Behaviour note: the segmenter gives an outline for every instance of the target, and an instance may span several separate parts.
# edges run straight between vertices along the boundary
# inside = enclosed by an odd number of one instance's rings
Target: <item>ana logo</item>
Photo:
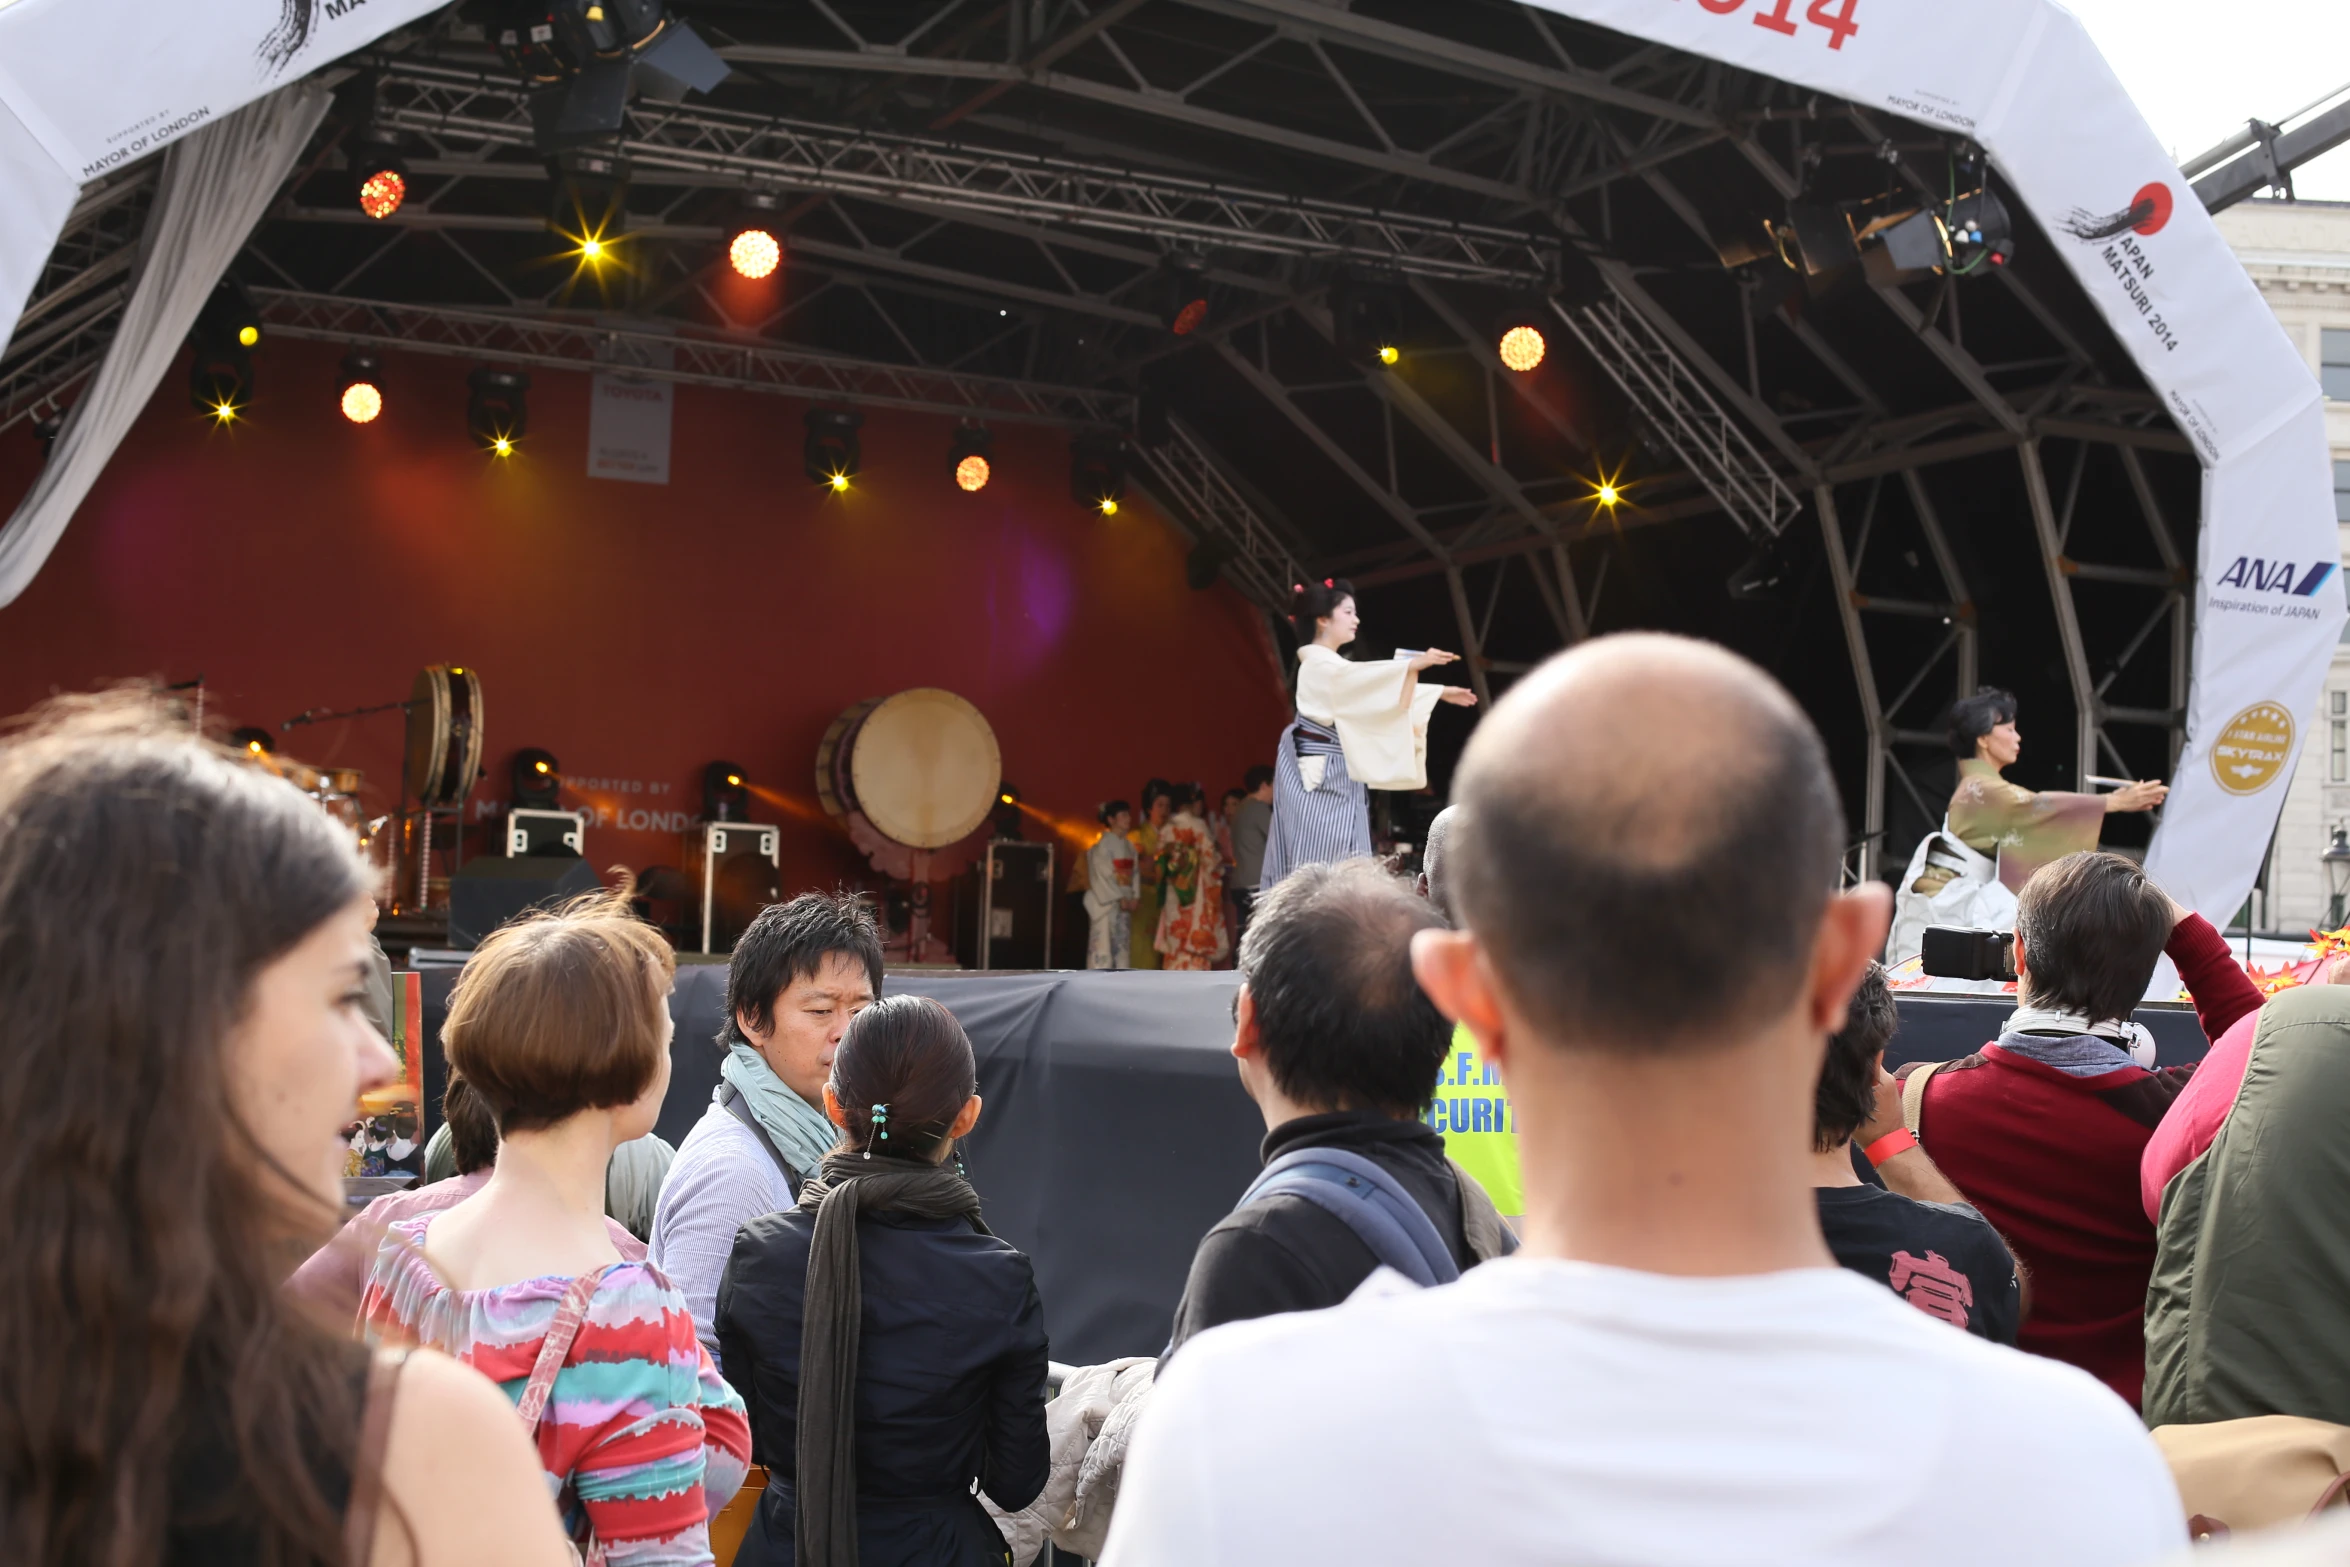
[[[2281,704],[2265,700],[2240,711],[2223,728],[2209,755],[2214,779],[2230,794],[2249,795],[2261,791],[2280,777],[2292,752],[2295,731],[2292,716]]]
[[[2300,597],[2310,597],[2335,574],[2338,562],[2322,561],[2311,565],[2304,571],[2291,561],[2268,561],[2259,557],[2237,557],[2214,586]]]
[[[2099,215],[2075,209],[2063,226],[2078,239],[2091,242],[2100,241],[2130,230],[2144,237],[2156,234],[2167,224],[2174,210],[2174,198],[2166,183],[2152,182],[2140,188],[2126,208],[2117,212]]]

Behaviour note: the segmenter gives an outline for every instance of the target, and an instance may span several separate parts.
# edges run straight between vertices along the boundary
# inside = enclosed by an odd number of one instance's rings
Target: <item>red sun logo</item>
[[[2150,209],[2147,216],[2132,226],[2136,233],[2150,236],[2160,231],[2168,222],[2173,212],[2174,200],[2168,186],[2160,182],[2152,182],[2141,188],[2132,199],[2130,208],[2134,211],[2143,206]]]

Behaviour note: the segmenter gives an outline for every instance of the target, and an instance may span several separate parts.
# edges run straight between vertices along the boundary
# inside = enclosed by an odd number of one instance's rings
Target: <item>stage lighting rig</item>
[[[531,379],[523,372],[480,367],[468,373],[467,430],[476,444],[497,457],[511,456],[527,431],[526,395]]]
[[[702,784],[703,819],[713,822],[738,822],[747,820],[750,793],[746,775],[740,765],[719,759],[707,765],[703,771]]]
[[[809,410],[805,418],[806,434],[803,450],[805,475],[811,482],[831,488],[835,493],[846,491],[861,468],[861,447],[858,433],[864,418],[857,410],[845,408],[818,408]]]
[[[1521,374],[1531,372],[1545,360],[1548,346],[1543,324],[1548,313],[1543,300],[1520,301],[1502,314],[1495,323],[1497,354],[1505,368]]]
[[[552,752],[534,747],[517,752],[510,763],[510,789],[513,807],[517,809],[552,810],[560,809],[558,798],[562,780],[559,762]]]
[[[339,406],[344,418],[355,424],[369,424],[380,415],[384,404],[381,392],[382,362],[379,355],[359,349],[347,355],[341,360]]]
[[[251,400],[251,360],[248,352],[233,342],[225,344],[209,343],[200,338],[195,342],[190,369],[190,394],[192,405],[224,426],[237,421]]]
[[[1095,433],[1079,435],[1072,443],[1070,489],[1073,501],[1107,516],[1116,515],[1124,495],[1127,453],[1124,443],[1114,436]]]
[[[1191,335],[1207,324],[1211,308],[1205,263],[1196,257],[1176,256],[1166,261],[1161,318],[1171,333],[1179,337]]]
[[[768,192],[755,192],[748,195],[728,231],[725,251],[727,262],[735,273],[748,280],[763,280],[777,271],[785,256],[776,196]]]
[[[223,277],[198,313],[193,332],[197,338],[220,345],[250,350],[260,342],[262,328],[258,311],[244,287],[232,279]]]
[[[367,142],[361,144],[351,163],[354,197],[359,210],[369,219],[382,220],[390,217],[402,207],[409,187],[409,172],[392,145],[382,142]]]
[[[690,90],[708,93],[727,77],[728,68],[689,25],[672,15],[665,0],[468,0],[463,16],[481,26],[503,62],[525,81],[542,87],[531,102],[535,141],[547,151],[608,137],[620,129],[628,100],[638,90],[663,101],[678,101]]]
[[[985,426],[974,421],[966,421],[958,425],[949,453],[951,471],[957,487],[966,492],[977,492],[986,486],[992,474],[992,432]]]
[[[1952,274],[1965,277],[1984,265],[2003,266],[2013,257],[2015,245],[2012,221],[2002,200],[1985,184],[1954,198],[1943,221]]]
[[[1330,300],[1335,344],[1343,357],[1357,365],[1393,368],[1401,359],[1402,286],[1392,278],[1366,271],[1352,270],[1342,273],[1331,289]]]
[[[274,754],[276,747],[276,740],[268,729],[256,726],[244,726],[233,730],[228,738],[231,747],[247,756],[258,757]]]

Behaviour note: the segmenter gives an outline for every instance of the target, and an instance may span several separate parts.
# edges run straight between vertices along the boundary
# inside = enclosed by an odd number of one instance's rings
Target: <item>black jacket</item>
[[[1225,1217],[1200,1242],[1176,1313],[1170,1353],[1193,1334],[1221,1323],[1333,1306],[1345,1300],[1377,1266],[1373,1253],[1341,1219],[1301,1197],[1279,1193]],[[1465,1271],[1475,1260],[1464,1232],[1461,1191],[1440,1135],[1419,1120],[1398,1121],[1376,1111],[1314,1114],[1286,1122],[1267,1133],[1260,1150],[1263,1162],[1305,1146],[1341,1148],[1371,1159],[1387,1170],[1429,1216],[1456,1262]]]
[[[970,1492],[975,1478],[997,1505],[1011,1512],[1035,1500],[1047,1479],[1049,1455],[1044,1413],[1048,1350],[1029,1258],[958,1219],[928,1220],[887,1213],[861,1215],[858,1234],[864,1305],[855,1393],[859,1544],[861,1567],[998,1567],[1007,1560],[1001,1534]],[[814,1215],[791,1208],[752,1220],[739,1233],[716,1298],[716,1329],[728,1378],[748,1403],[755,1459],[769,1470],[769,1484],[737,1560],[741,1567],[780,1567],[793,1561],[797,1393],[804,1288]]]

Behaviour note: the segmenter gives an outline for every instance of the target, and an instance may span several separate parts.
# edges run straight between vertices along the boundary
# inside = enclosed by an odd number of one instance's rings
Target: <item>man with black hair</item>
[[[1840,1266],[1885,1285],[1920,1310],[1999,1344],[2014,1345],[2021,1317],[2022,1289],[2018,1266],[2002,1240],[1901,1125],[1898,1093],[1881,1068],[1885,1047],[1899,1027],[1893,997],[1882,965],[1871,962],[1849,1006],[1844,1026],[1830,1037],[1815,1092],[1813,1144],[1814,1195],[1825,1240]],[[1854,1161],[1865,1157],[1882,1186],[1863,1180]]]
[[[803,1181],[838,1138],[821,1105],[833,1055],[850,1019],[879,997],[884,977],[880,931],[866,902],[855,894],[809,892],[761,911],[733,948],[727,983],[727,1021],[716,1042],[725,1055],[712,1105],[686,1136],[659,1194],[649,1258],[683,1292],[699,1337],[716,1361],[715,1296],[737,1232],[747,1220],[792,1205]]]
[[[1344,1150],[1377,1164],[1425,1214],[1457,1269],[1466,1269],[1499,1248],[1499,1222],[1482,1193],[1447,1160],[1442,1139],[1420,1119],[1446,1056],[1452,1029],[1418,986],[1411,969],[1411,937],[1440,923],[1407,886],[1366,859],[1301,865],[1264,896],[1239,953],[1233,1052],[1244,1088],[1258,1105],[1268,1129],[1260,1150],[1266,1163],[1307,1147]],[[1284,1191],[1252,1201],[1220,1221],[1200,1242],[1175,1319],[1172,1347],[1216,1324],[1338,1304],[1369,1276],[1380,1260],[1354,1228],[1305,1196]]]

